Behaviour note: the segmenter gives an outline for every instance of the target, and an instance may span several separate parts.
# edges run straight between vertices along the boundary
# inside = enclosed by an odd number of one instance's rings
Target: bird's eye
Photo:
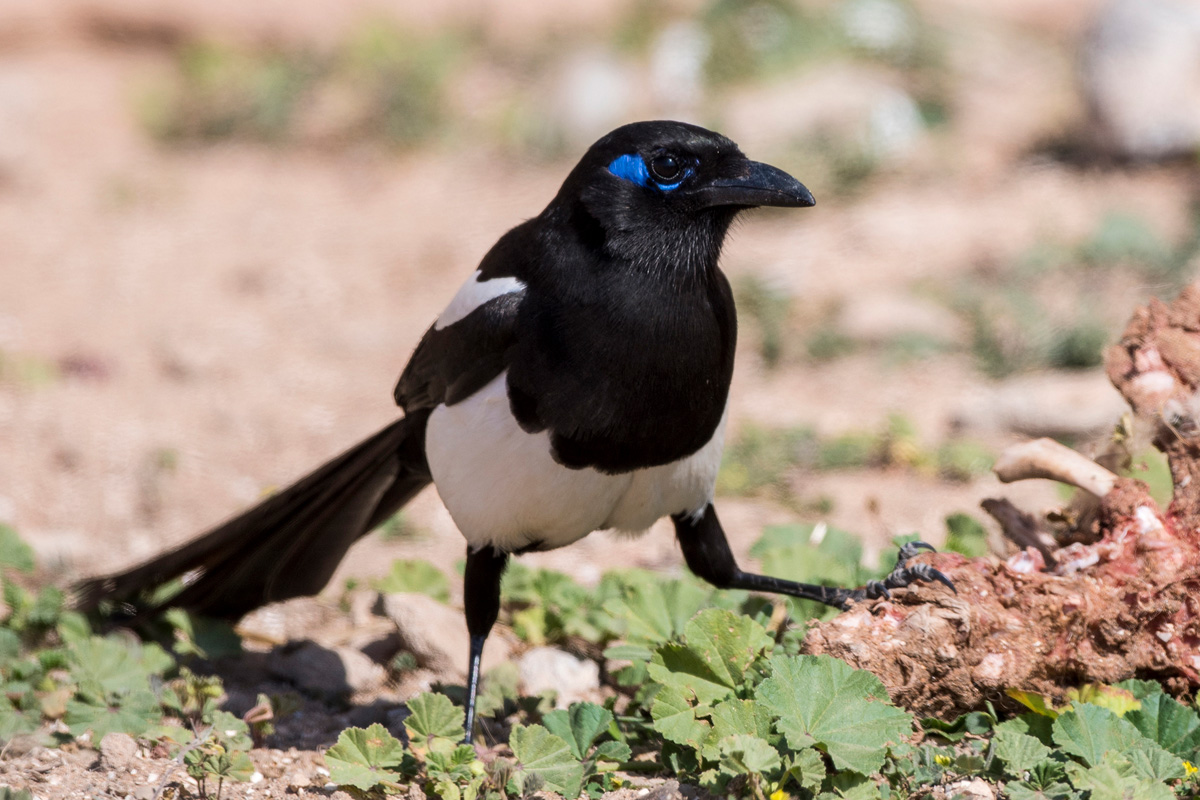
[[[656,180],[669,183],[677,179],[681,176],[683,169],[681,162],[674,156],[668,154],[664,154],[655,157],[649,161],[650,171]]]

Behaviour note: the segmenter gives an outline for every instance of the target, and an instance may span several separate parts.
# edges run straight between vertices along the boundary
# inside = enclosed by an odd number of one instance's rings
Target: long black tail
[[[105,600],[132,604],[140,616],[159,610],[144,600],[147,591],[180,577],[185,589],[164,603],[212,616],[234,619],[262,605],[292,597],[316,594],[325,586],[352,543],[385,521],[432,480],[424,453],[424,438],[428,412],[418,412],[394,423],[254,507],[172,551],[123,572],[84,581],[74,587],[76,608],[89,611]]]

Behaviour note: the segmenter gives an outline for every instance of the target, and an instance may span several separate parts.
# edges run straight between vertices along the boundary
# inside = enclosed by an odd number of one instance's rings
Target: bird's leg
[[[952,582],[941,572],[926,565],[907,566],[906,562],[921,549],[932,547],[922,542],[913,542],[902,547],[896,569],[883,581],[873,581],[858,589],[819,586],[745,572],[738,567],[714,509],[711,504],[698,516],[684,514],[673,516],[677,537],[689,570],[718,588],[733,588],[781,594],[812,600],[844,610],[851,601],[890,596],[890,589],[900,588],[917,581],[939,581],[954,590]]]
[[[469,744],[473,741],[476,702],[482,654],[485,641],[498,616],[500,605],[500,588],[501,578],[508,560],[508,554],[488,546],[476,550],[468,547],[464,581],[464,602],[467,626],[470,637],[470,650],[468,672],[465,742]]]

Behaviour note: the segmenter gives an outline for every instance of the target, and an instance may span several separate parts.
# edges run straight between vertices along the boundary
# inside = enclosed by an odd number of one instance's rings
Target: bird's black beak
[[[737,162],[734,171],[738,174],[717,178],[693,191],[703,207],[732,206],[750,207],[765,206],[790,207],[807,207],[815,205],[815,200],[809,190],[791,175],[775,167],[759,162],[746,160]]]

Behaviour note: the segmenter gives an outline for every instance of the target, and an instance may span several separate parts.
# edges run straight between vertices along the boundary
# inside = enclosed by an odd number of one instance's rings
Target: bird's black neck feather
[[[688,225],[659,225],[651,236],[637,224],[613,225],[611,219],[597,220],[585,206],[567,211],[552,207],[540,219],[543,224],[523,226],[529,239],[520,249],[535,256],[524,263],[526,292],[518,318],[519,334],[509,362],[509,393],[514,415],[528,431],[549,429],[557,459],[571,468],[593,467],[606,472],[622,472],[668,463],[696,452],[710,440],[724,412],[732,370],[737,325],[731,292],[717,265],[721,244],[733,214],[704,216]]]

